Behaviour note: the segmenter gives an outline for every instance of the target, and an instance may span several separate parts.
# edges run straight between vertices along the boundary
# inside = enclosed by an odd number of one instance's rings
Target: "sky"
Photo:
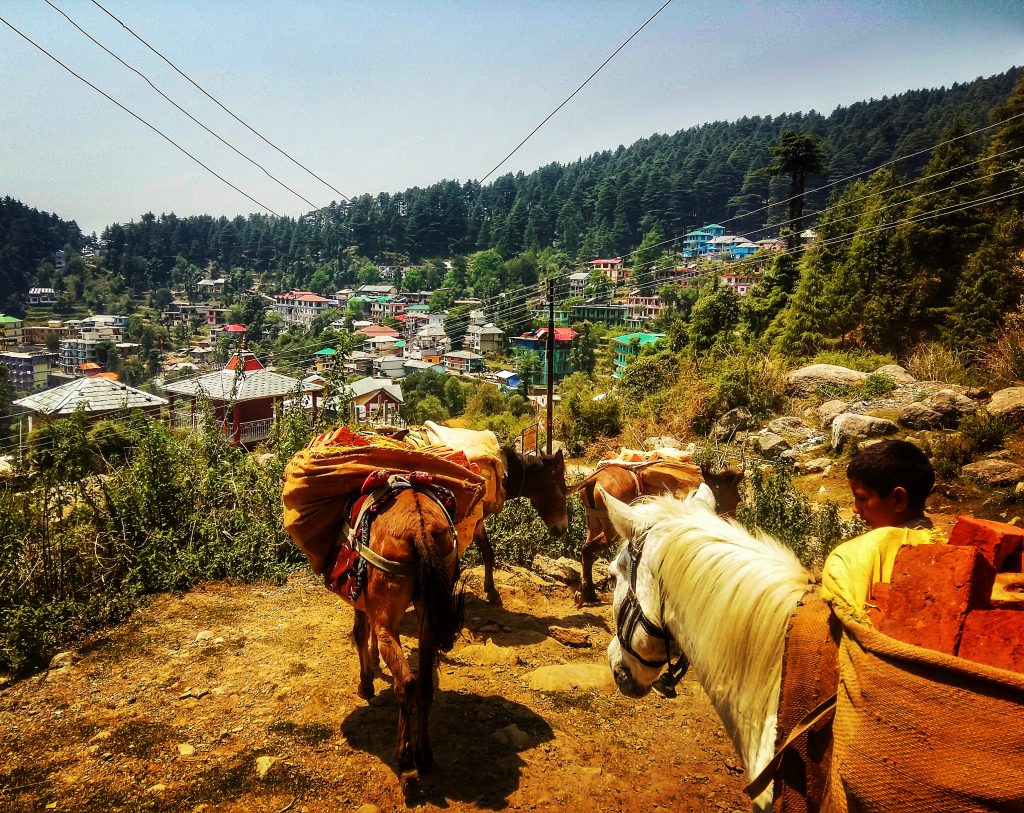
[[[252,127],[347,196],[483,177],[662,4],[663,0],[496,2],[289,0],[99,0],[108,9]],[[708,122],[815,109],[826,114],[838,106],[918,88],[947,86],[1024,64],[1024,3],[1014,0],[932,2],[899,0],[777,0],[758,2],[675,0],[499,171],[528,171],[553,161],[567,162],[651,135]],[[262,210],[0,23],[0,194],[77,222],[87,234],[147,213],[234,215]],[[148,121],[240,189],[276,213],[297,216],[312,208],[169,106],[144,82],[87,39],[44,0],[2,0],[0,16],[126,107]],[[49,0],[211,129],[319,207],[340,197],[228,116],[89,0]]]

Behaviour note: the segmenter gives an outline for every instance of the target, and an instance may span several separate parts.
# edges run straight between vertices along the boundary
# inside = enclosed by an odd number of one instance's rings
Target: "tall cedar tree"
[[[794,251],[800,244],[800,236],[803,230],[802,221],[806,181],[809,176],[822,174],[826,167],[827,155],[820,139],[810,134],[793,131],[784,131],[769,151],[774,157],[774,161],[762,171],[767,175],[786,177],[790,179],[789,199],[788,248]]]

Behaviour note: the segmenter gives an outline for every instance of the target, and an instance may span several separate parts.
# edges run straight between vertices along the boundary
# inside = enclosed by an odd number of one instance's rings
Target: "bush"
[[[1007,435],[1011,428],[1010,422],[1004,416],[994,416],[983,413],[978,413],[964,418],[961,422],[959,430],[961,434],[972,446],[975,453],[1001,448]]]
[[[860,393],[864,400],[869,400],[877,398],[882,398],[890,394],[897,386],[896,381],[887,375],[878,373],[871,373],[865,380],[861,386]]]
[[[928,381],[936,381],[969,385],[976,383],[977,376],[972,369],[973,360],[968,354],[952,350],[937,342],[929,342],[918,346],[907,361],[906,368],[917,380]]]
[[[496,563],[500,565],[530,567],[536,555],[541,554],[554,558],[565,556],[577,559],[586,535],[586,518],[582,500],[576,495],[567,501],[569,524],[566,534],[557,540],[550,535],[544,523],[527,499],[515,499],[505,502],[503,510],[485,521],[485,526],[495,554]],[[479,551],[476,546],[471,546],[466,552],[464,563],[470,566],[481,562]]]
[[[937,475],[945,479],[950,479],[958,476],[961,468],[972,460],[974,453],[974,447],[972,442],[958,433],[952,433],[938,437],[932,441],[931,446],[932,465]]]
[[[752,492],[751,497],[740,505],[737,514],[738,520],[751,531],[761,531],[774,536],[793,550],[804,565],[808,566],[822,563],[829,552],[839,543],[866,530],[858,518],[846,522],[839,515],[838,505],[830,501],[816,507],[809,498],[799,493],[793,483],[793,468],[786,464],[777,464],[770,467],[756,467],[749,471],[747,481]]]

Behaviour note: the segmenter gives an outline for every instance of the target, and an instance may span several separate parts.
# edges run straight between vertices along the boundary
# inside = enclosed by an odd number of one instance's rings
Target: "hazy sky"
[[[661,0],[634,2],[376,2],[233,0],[99,0],[110,10],[253,126],[347,195],[394,191],[447,178],[481,178],[661,4]],[[1024,61],[1024,2],[866,0],[745,2],[675,0],[502,169],[529,170],[552,161],[568,161],[649,135],[746,115],[819,110],[916,88],[941,86],[1003,71]],[[231,216],[258,208],[0,24],[0,194],[77,221],[87,233],[150,211]],[[311,208],[195,126],[41,0],[2,0],[0,14],[100,88],[160,128],[236,185],[281,214],[297,215]],[[198,118],[320,206],[338,196],[248,133],[88,0],[51,0],[93,35]]]

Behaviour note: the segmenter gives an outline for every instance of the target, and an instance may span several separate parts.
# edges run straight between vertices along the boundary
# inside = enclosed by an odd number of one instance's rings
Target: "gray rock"
[[[799,459],[800,453],[797,449],[787,449],[780,454],[779,458],[783,460],[795,461]]]
[[[812,433],[812,429],[806,425],[802,419],[792,416],[786,416],[773,419],[767,425],[768,431],[781,435],[793,435],[803,437],[807,437]]]
[[[905,406],[900,410],[899,421],[906,427],[914,429],[934,429],[943,426],[943,415],[921,402],[914,402]]]
[[[883,375],[891,379],[899,386],[916,383],[917,379],[901,366],[896,364],[888,364],[880,367],[873,373],[877,375]]]
[[[682,445],[676,438],[669,436],[656,436],[645,439],[643,443],[645,448],[651,450],[663,448],[674,449],[683,449]]]
[[[749,424],[751,417],[750,411],[744,407],[737,407],[725,413],[718,419],[712,432],[712,437],[719,441],[731,440],[738,431],[746,429]]]
[[[827,384],[851,387],[858,387],[864,382],[869,374],[836,365],[824,364],[813,364],[790,373],[787,379],[787,389],[791,394],[799,396],[811,396],[817,394],[820,387]]]
[[[830,458],[826,457],[821,457],[802,462],[796,464],[797,471],[803,474],[811,474],[823,472],[832,465],[834,461]]]
[[[564,557],[556,559],[541,555],[536,555],[533,560],[532,569],[539,575],[550,580],[572,585],[579,584],[581,576],[579,563]]]
[[[961,419],[965,416],[974,413],[977,407],[974,401],[950,389],[943,389],[933,394],[925,400],[924,404],[942,416],[942,426],[951,428],[959,425]]]
[[[894,434],[899,430],[896,424],[889,420],[866,415],[850,413],[843,413],[832,422],[832,447],[839,450],[850,440],[862,440]]]
[[[70,651],[65,651],[57,654],[52,657],[48,668],[51,670],[59,669],[73,665],[78,659],[77,653]]]
[[[1010,461],[997,459],[986,459],[963,466],[961,470],[962,475],[985,485],[994,486],[1015,486],[1024,479],[1024,468]]]
[[[989,414],[995,416],[1003,417],[1016,423],[1024,423],[1024,387],[1012,387],[995,392],[987,407]]]
[[[822,429],[827,430],[830,428],[835,418],[847,411],[850,405],[846,402],[838,399],[834,399],[826,402],[817,408],[817,414]]]
[[[778,435],[773,433],[769,433],[755,437],[757,448],[762,456],[769,458],[775,458],[791,448],[789,443],[785,439]]]

